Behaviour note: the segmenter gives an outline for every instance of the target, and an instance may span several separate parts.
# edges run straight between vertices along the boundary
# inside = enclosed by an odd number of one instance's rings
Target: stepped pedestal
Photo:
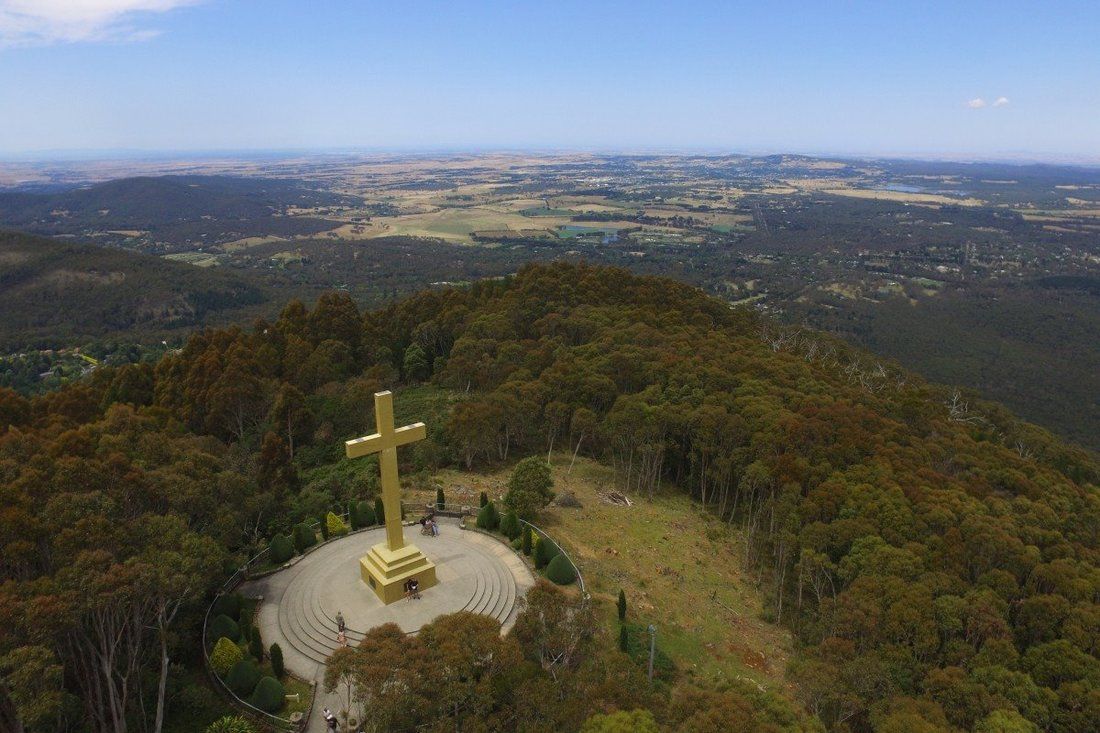
[[[405,583],[411,578],[417,578],[420,592],[437,584],[436,567],[415,545],[407,544],[395,551],[390,550],[387,541],[373,546],[366,556],[360,558],[360,571],[362,580],[370,587],[384,604],[390,604],[405,597]]]

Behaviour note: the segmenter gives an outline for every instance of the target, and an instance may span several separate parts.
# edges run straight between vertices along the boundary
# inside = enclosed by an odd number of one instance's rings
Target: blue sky
[[[845,154],[1000,157],[1017,155],[1100,160],[1100,2],[667,2],[417,2],[234,0],[0,0],[0,155],[80,150],[402,149],[538,149],[780,151]]]

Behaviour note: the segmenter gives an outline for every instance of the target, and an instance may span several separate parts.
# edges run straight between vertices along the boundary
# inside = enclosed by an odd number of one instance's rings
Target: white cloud
[[[61,43],[107,41],[140,41],[156,35],[158,31],[134,25],[134,19],[144,14],[165,12],[181,6],[191,5],[202,0],[0,0],[0,47],[42,45]]]
[[[983,98],[979,97],[970,100],[967,102],[967,106],[972,109],[978,109],[986,107],[987,105],[986,101]]]
[[[1007,97],[1000,96],[993,102],[992,107],[1000,107],[1007,106],[1010,101]]]

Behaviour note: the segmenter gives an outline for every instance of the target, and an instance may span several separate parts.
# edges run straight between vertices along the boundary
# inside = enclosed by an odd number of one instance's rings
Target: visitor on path
[[[338,632],[343,633],[346,628],[345,620],[340,611],[338,611],[335,618],[338,630]]]
[[[323,710],[323,716],[326,722],[326,725],[329,730],[335,731],[338,726],[338,721],[336,717],[329,708],[325,707]]]
[[[342,628],[337,635],[337,640],[338,644],[342,647],[348,646],[347,638],[345,632]]]
[[[419,599],[421,598],[418,588],[419,588],[418,580],[415,577],[410,579],[409,586],[412,598]]]
[[[437,522],[433,518],[430,522],[431,532],[432,536],[439,537],[439,526]]]

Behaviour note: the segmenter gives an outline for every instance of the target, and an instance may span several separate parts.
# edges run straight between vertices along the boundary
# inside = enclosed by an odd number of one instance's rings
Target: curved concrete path
[[[318,681],[317,698],[307,731],[324,731],[320,710],[327,705],[335,711],[341,708],[336,695],[326,696],[322,690],[325,659],[338,648],[335,617],[339,611],[345,618],[348,644],[357,645],[367,630],[388,622],[397,623],[406,633],[414,633],[438,616],[462,610],[484,614],[501,621],[503,634],[512,626],[517,612],[516,602],[534,583],[534,576],[521,559],[504,543],[480,533],[460,529],[457,520],[442,520],[439,538],[420,536],[418,527],[406,528],[406,540],[415,543],[437,567],[438,585],[423,591],[421,600],[402,600],[385,607],[360,578],[359,560],[373,545],[385,540],[385,529],[380,527],[322,545],[285,570],[243,584],[238,591],[250,597],[263,596],[256,619],[266,646],[277,641],[283,651],[286,668],[300,678]]]

